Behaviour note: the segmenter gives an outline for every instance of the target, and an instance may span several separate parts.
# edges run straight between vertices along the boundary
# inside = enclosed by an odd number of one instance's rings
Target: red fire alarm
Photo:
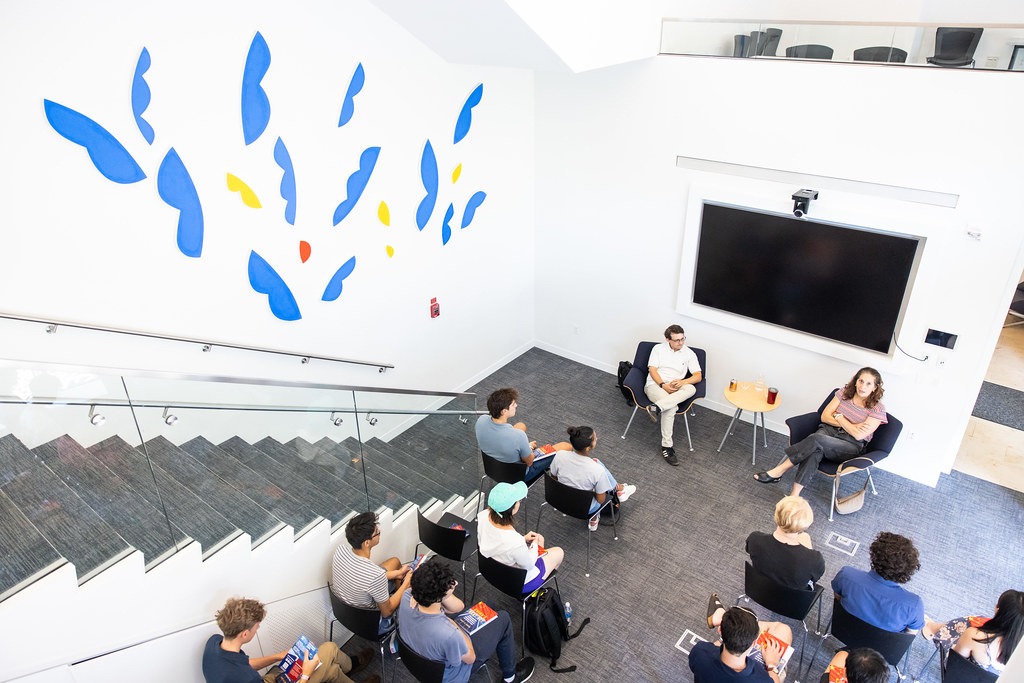
[[[440,313],[440,308],[437,302],[437,297],[431,299],[430,306],[430,317],[435,318],[439,317]]]

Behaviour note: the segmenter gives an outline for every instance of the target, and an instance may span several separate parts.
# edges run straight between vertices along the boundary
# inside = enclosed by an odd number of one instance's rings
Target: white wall
[[[886,406],[906,423],[906,432],[885,467],[929,485],[951,467],[1024,258],[1014,150],[1024,143],[1024,133],[1014,127],[989,124],[994,111],[1013,111],[1024,105],[1024,92],[1009,87],[1010,74],[913,69],[866,69],[858,65],[769,62],[667,56],[577,76],[539,75],[537,85],[537,272],[537,331],[543,347],[611,372],[618,359],[631,359],[638,339],[658,339],[668,323],[682,323],[691,344],[708,349],[708,406],[731,414],[721,392],[731,378],[754,378],[760,370],[783,391],[784,404],[769,416],[769,427],[784,432],[785,417],[815,409],[830,388],[840,385],[864,362],[864,355],[837,347],[811,351],[783,340],[677,314],[679,275],[694,265],[682,255],[683,240],[699,227],[685,216],[695,193],[711,191],[720,197],[756,198],[761,209],[791,211],[793,186],[675,168],[677,155],[960,194],[957,209],[943,209],[841,192],[822,193],[810,215],[855,224],[914,223],[928,239],[898,342],[909,354],[932,357],[923,365],[898,354],[877,359],[886,384]],[[928,327],[960,334],[956,350],[947,352],[921,343]],[[851,324],[870,311],[858,311],[850,294],[837,298],[837,305],[850,306]],[[983,233],[979,242],[965,236],[968,229]]]
[[[180,2],[161,10],[131,2],[111,0],[87,6],[67,1],[41,6],[5,3],[0,11],[0,54],[11,67],[0,74],[6,105],[0,139],[4,268],[0,272],[0,311],[320,354],[395,363],[384,381],[392,385],[442,389],[465,386],[504,358],[521,352],[532,340],[532,193],[533,77],[529,71],[448,65],[366,2]],[[5,323],[0,357],[220,374],[271,375],[297,379],[380,384],[375,368],[338,369],[316,361],[302,368],[295,359],[270,360],[218,350],[204,355],[194,346],[120,340],[68,329],[44,337],[37,327]],[[98,174],[82,148],[57,135],[43,116],[44,97],[94,118],[126,146],[149,177],[133,185],[117,185]],[[197,187],[206,220],[202,258],[186,258],[175,247],[176,212],[158,198],[155,179],[160,160],[171,145],[179,152]],[[240,82],[247,52],[255,31],[262,31],[272,56],[263,84],[271,102],[271,122],[260,140],[244,146],[239,113]],[[247,281],[249,250],[256,249],[290,284],[304,317],[295,323],[278,320]],[[331,218],[364,147],[383,148],[372,178],[357,208],[336,228]],[[148,147],[132,120],[130,91],[136,60],[145,46],[153,59],[146,77],[153,99],[144,116],[156,130],[155,145]],[[437,205],[426,229],[418,232],[413,215],[421,198],[420,153],[429,138],[438,158],[440,187]],[[288,146],[298,179],[296,226],[286,224],[272,148],[279,134]],[[454,124],[466,97],[482,81],[485,90],[468,137],[452,146]],[[367,77],[352,120],[339,130],[337,119],[352,72],[361,61]],[[358,263],[336,302],[319,301],[334,270],[354,254]],[[251,210],[226,188],[226,172],[238,176],[255,191],[264,208]],[[494,271],[516,272],[515,286],[500,292],[501,307],[486,305],[498,292],[480,282]],[[468,229],[458,229],[466,201],[478,189],[488,194]],[[451,242],[441,246],[441,222],[449,202],[456,204]],[[297,256],[299,239],[312,244],[312,256],[304,265]],[[390,228],[377,219],[381,200],[390,206]],[[441,317],[429,319],[430,298],[439,297]],[[451,172],[462,163],[461,177],[453,185]]]

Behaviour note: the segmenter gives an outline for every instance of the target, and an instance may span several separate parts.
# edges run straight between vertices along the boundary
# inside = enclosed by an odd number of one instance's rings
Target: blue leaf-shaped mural
[[[335,301],[340,295],[343,288],[343,281],[353,272],[357,259],[353,256],[343,265],[337,270],[326,287],[322,297],[322,301]]]
[[[442,222],[442,245],[446,245],[451,237],[452,231],[450,224],[450,222],[454,214],[454,209],[453,204],[449,204]]]
[[[476,210],[482,203],[486,197],[486,193],[482,191],[478,191],[471,196],[464,211],[463,217],[461,223],[460,229],[465,228],[470,225],[475,215]]]
[[[278,136],[274,150],[274,158],[276,162],[284,171],[280,185],[280,195],[286,201],[285,213],[285,220],[291,225],[295,225],[296,199],[296,184],[292,161],[283,140]]]
[[[204,233],[204,224],[201,204],[194,184],[182,161],[175,150],[171,147],[158,168],[157,183],[158,194],[165,203],[179,210],[179,217],[177,227],[177,244],[181,253],[189,257],[197,258],[201,256]]]
[[[370,147],[361,152],[358,170],[351,174],[346,182],[347,198],[337,206],[333,216],[333,225],[338,225],[352,210],[360,198],[373,172],[381,147]]]
[[[460,142],[468,133],[470,129],[472,121],[472,109],[481,101],[483,89],[483,85],[481,82],[472,92],[466,100],[459,114],[455,127],[453,144]]]
[[[64,138],[85,148],[93,164],[102,175],[111,181],[122,184],[136,183],[147,176],[128,151],[105,129],[91,119],[73,110],[52,101],[44,99],[44,109],[46,117],[52,128]]]
[[[268,45],[262,35],[257,31],[252,41],[247,56],[243,74],[241,94],[241,117],[245,144],[248,145],[257,140],[267,127],[270,117],[270,104],[268,96],[262,87],[261,82],[269,67],[271,58]]]
[[[420,172],[421,178],[426,194],[418,206],[416,214],[416,221],[418,229],[422,231],[426,225],[433,211],[436,202],[438,191],[438,169],[435,155],[429,140],[427,140],[421,158]]]
[[[131,95],[132,110],[138,129],[148,144],[152,145],[155,138],[155,133],[151,125],[141,117],[151,103],[151,91],[143,76],[150,69],[151,59],[148,50],[144,47],[138,59],[132,82]]]
[[[261,257],[255,251],[251,251],[248,263],[248,275],[251,286],[256,292],[267,295],[268,303],[272,313],[281,320],[292,321],[300,319],[301,315],[296,301],[288,286],[273,268]]]
[[[365,80],[364,68],[360,62],[356,68],[350,81],[343,103],[338,123],[338,127],[345,125],[352,117],[354,113],[354,97],[362,90]]]

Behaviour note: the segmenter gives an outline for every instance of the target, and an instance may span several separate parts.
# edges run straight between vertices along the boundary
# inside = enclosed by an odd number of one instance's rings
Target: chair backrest
[[[744,592],[757,603],[770,610],[785,617],[802,621],[807,615],[823,591],[823,587],[817,584],[811,589],[794,589],[790,587],[781,585],[757,571],[748,560],[745,564],[745,575]]]
[[[905,63],[908,55],[906,51],[899,48],[888,46],[877,46],[873,47],[865,47],[854,50],[853,57],[854,61],[864,61],[898,63]]]
[[[814,44],[806,44],[804,45],[797,45],[786,48],[786,56],[791,58],[818,59],[831,60],[833,55],[833,48],[824,45]]]
[[[405,666],[417,681],[421,683],[441,683],[445,672],[445,662],[429,659],[417,653],[405,643],[399,634],[396,639],[398,654]]]
[[[774,28],[766,28],[767,40],[761,54],[765,56],[776,56],[776,50],[779,44],[783,32],[782,29]]]
[[[934,59],[942,61],[958,62],[966,64],[971,62],[984,28],[964,27],[939,27],[936,29],[935,50]]]
[[[892,666],[897,666],[914,641],[916,634],[904,632],[892,632],[877,627],[862,620],[846,611],[837,595],[834,602],[831,632],[833,636],[850,648],[869,647],[879,652]]]
[[[458,562],[462,561],[465,544],[468,537],[464,529],[453,529],[438,524],[425,517],[418,508],[417,513],[419,540],[431,550],[444,557]]]
[[[646,396],[644,389],[649,372],[649,360],[652,350],[659,342],[643,341],[638,344],[632,367],[623,382],[623,386],[627,387],[633,395],[635,403],[642,407],[650,406],[652,403]],[[697,399],[706,397],[707,379],[706,350],[695,347],[689,347],[695,354],[702,371],[702,381],[694,385],[695,393],[692,398],[685,402],[687,406]],[[684,412],[686,408],[682,405],[678,412]]]
[[[965,658],[955,651],[950,650],[945,661],[942,678],[944,683],[989,683],[994,682],[998,679],[999,675],[988,671]]]
[[[479,567],[480,574],[493,586],[503,593],[521,600],[523,595],[523,591],[527,570],[517,567],[512,567],[478,553]]]
[[[527,466],[523,462],[511,463],[507,463],[496,459],[481,451],[484,471],[486,475],[496,482],[501,482],[513,484],[524,480],[527,470]]]
[[[865,455],[874,454],[870,456],[876,463],[886,456],[875,457],[883,453],[888,456],[894,446],[903,428],[903,422],[890,413],[886,413],[887,423],[880,425],[874,433]],[[791,429],[791,442],[795,443],[812,433],[817,427],[820,420],[814,422],[814,426],[804,434],[798,434],[798,432]],[[819,417],[836,393],[832,390],[819,407],[816,414]],[[809,425],[811,421],[806,421],[804,425]]]
[[[363,608],[350,605],[336,596],[330,589],[329,594],[333,612],[336,619],[346,628],[362,638],[373,641],[378,640],[381,614],[378,609]]]
[[[545,501],[560,512],[579,519],[588,519],[594,515],[590,511],[594,498],[594,493],[569,486],[558,481],[548,472],[545,476]]]
[[[646,341],[641,341],[638,344],[633,363],[634,368],[640,367],[645,373],[645,378],[647,369],[649,365],[649,358],[653,348],[660,342]]]
[[[707,378],[708,379],[707,373],[706,350],[695,347],[689,347],[697,357],[701,370],[702,377],[701,381],[694,385],[695,391],[694,396],[690,399],[690,403],[697,399],[706,397]]]

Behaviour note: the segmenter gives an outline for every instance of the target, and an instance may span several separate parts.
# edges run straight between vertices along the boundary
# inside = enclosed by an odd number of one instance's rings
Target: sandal
[[[708,601],[706,619],[709,629],[713,629],[716,628],[713,622],[713,616],[718,609],[725,610],[724,606],[718,598],[717,593],[712,593]]]
[[[782,477],[771,477],[766,471],[755,474],[753,478],[760,483],[775,483],[780,481]]]

